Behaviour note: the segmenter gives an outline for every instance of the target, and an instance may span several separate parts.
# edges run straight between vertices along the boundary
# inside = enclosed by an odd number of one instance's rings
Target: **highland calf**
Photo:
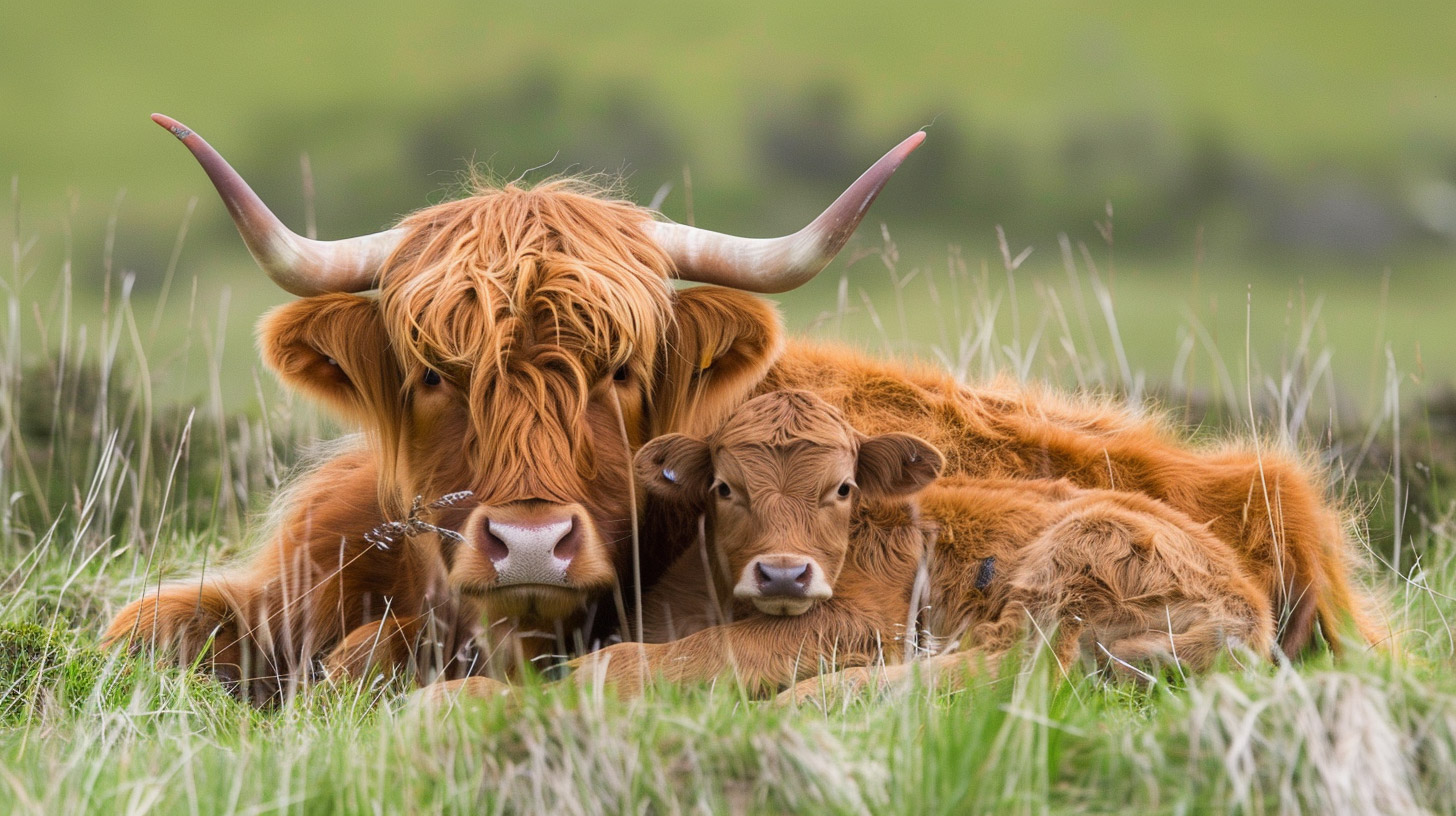
[[[581,679],[604,680],[631,694],[650,674],[685,682],[732,674],[756,693],[777,690],[828,668],[902,662],[913,645],[940,644],[947,652],[925,665],[931,670],[993,662],[1017,644],[1042,632],[1064,666],[1086,655],[1114,672],[1135,674],[1165,662],[1199,672],[1236,646],[1268,658],[1273,645],[1274,621],[1270,600],[1247,574],[1232,550],[1186,516],[1146,496],[1075,487],[1064,481],[1014,481],[950,476],[931,485],[944,464],[940,453],[917,437],[896,433],[864,438],[835,409],[810,392],[784,391],[755,398],[703,440],[675,433],[644,445],[636,459],[638,478],[658,500],[685,505],[705,518],[703,548],[684,554],[646,600],[646,638],[649,645],[623,643],[573,661]]]

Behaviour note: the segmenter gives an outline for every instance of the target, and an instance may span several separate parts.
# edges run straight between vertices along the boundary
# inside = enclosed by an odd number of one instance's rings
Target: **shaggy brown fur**
[[[1353,618],[1368,641],[1383,637],[1349,577],[1350,557],[1338,512],[1326,502],[1319,472],[1296,459],[1251,449],[1201,450],[1127,410],[1009,386],[965,389],[945,375],[867,359],[854,351],[783,342],[777,314],[759,298],[710,286],[673,291],[670,263],[641,227],[649,212],[563,181],[528,190],[512,186],[425,209],[402,222],[409,234],[382,272],[379,296],[331,295],[302,299],[273,311],[259,329],[263,357],[287,384],[315,397],[365,431],[368,445],[319,470],[288,494],[287,522],[248,566],[137,601],[121,611],[107,633],[110,642],[173,647],[180,657],[203,654],[214,631],[225,646],[233,620],[256,620],[236,633],[245,641],[275,631],[248,647],[284,669],[306,652],[326,650],[360,625],[346,652],[412,629],[437,601],[399,587],[433,586],[442,572],[485,621],[549,634],[529,652],[575,651],[591,638],[579,630],[596,601],[652,583],[692,537],[691,522],[632,499],[630,456],[646,439],[672,431],[704,435],[752,394],[794,386],[817,392],[868,434],[906,429],[945,451],[948,472],[1011,479],[1066,477],[1077,484],[1148,495],[1184,512],[1234,549],[1279,605],[1284,650],[1294,653],[1309,642],[1317,619],[1333,641],[1341,618]],[[491,523],[567,525],[571,564],[557,583],[503,583],[495,567]],[[474,491],[473,499],[424,519],[462,533],[464,545],[418,540],[435,555],[408,559],[364,547],[358,537],[384,520],[401,520],[416,496],[430,500],[461,489]],[[327,599],[303,616],[270,587],[292,582],[291,596]],[[337,568],[339,541],[368,568]],[[633,563],[633,511],[641,511],[641,563]],[[407,644],[381,651],[388,662],[414,648]],[[378,622],[384,603],[401,622]],[[292,563],[336,566],[287,572]],[[358,660],[338,658],[336,668],[357,668]]]
[[[489,479],[478,479],[480,503],[501,505],[528,499],[570,504],[579,501],[598,472],[597,458],[603,441],[577,428],[592,406],[609,402],[597,392],[619,375],[637,384],[649,379],[658,359],[660,339],[671,316],[670,262],[642,229],[648,213],[625,202],[604,201],[563,180],[530,190],[513,187],[423,210],[400,224],[410,232],[383,275],[378,307],[390,337],[410,340],[394,347],[399,366],[434,369],[459,389],[468,419],[456,453]],[[651,412],[651,395],[638,388],[626,395],[633,434],[644,431],[641,418]]]
[[[1357,559],[1345,536],[1345,518],[1327,500],[1322,471],[1295,455],[1254,444],[1199,449],[1183,441],[1160,422],[1100,401],[1073,398],[1034,387],[998,383],[972,389],[959,385],[943,372],[868,361],[836,347],[792,347],[759,386],[758,393],[789,387],[808,388],[841,409],[852,426],[871,434],[893,429],[920,435],[947,455],[946,473],[1005,479],[1065,478],[1079,486],[1140,494],[1160,500],[1200,524],[1231,547],[1273,601],[1279,620],[1279,646],[1292,657],[1309,646],[1317,623],[1330,646],[1341,650],[1348,626],[1367,644],[1385,643],[1390,635],[1375,605],[1351,579]]]
[[[1054,654],[1067,666],[1083,653],[1115,671],[1141,674],[1142,668],[1167,661],[1198,672],[1234,645],[1268,657],[1275,625],[1269,602],[1228,547],[1185,516],[1144,495],[1078,488],[1065,481],[1015,481],[950,477],[913,496],[940,471],[941,457],[924,443],[900,433],[864,439],[833,409],[808,392],[776,392],[752,400],[706,440],[671,434],[644,446],[636,460],[639,478],[661,500],[682,502],[705,515],[705,548],[684,555],[647,599],[649,645],[620,644],[573,661],[581,680],[602,680],[633,694],[648,674],[681,681],[706,680],[730,673],[754,692],[777,690],[829,667],[902,661],[907,626],[958,654],[934,659],[925,671],[993,662],[1032,632],[1055,633]],[[791,558],[828,577],[833,594],[796,614],[763,614],[770,608],[743,585],[759,560]],[[926,563],[926,597],[917,599],[916,583]]]
[[[1223,655],[1237,662],[1239,650],[1267,658],[1272,653],[1276,620],[1268,596],[1246,571],[1242,559],[1201,525],[1155,499],[1119,491],[1079,489],[1064,480],[1018,481],[945,477],[915,499],[924,517],[936,526],[936,542],[929,560],[928,597],[920,618],[936,654],[919,661],[857,666],[803,680],[780,696],[780,702],[828,701],[867,686],[890,686],[915,676],[955,687],[996,666],[1014,647],[1046,642],[1064,671],[1081,657],[1112,674],[1146,682],[1163,666],[1194,673],[1207,670]],[[879,546],[888,535],[883,530],[869,530],[869,540]],[[854,538],[851,549],[864,545]]]

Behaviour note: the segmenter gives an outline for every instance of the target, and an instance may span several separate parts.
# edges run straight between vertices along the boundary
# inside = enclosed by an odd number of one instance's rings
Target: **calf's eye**
[[[627,380],[629,373],[627,366],[623,366],[618,368],[614,371],[612,379],[616,382],[623,382]]]
[[[837,491],[837,496],[842,499],[850,496],[852,488],[851,484],[848,482],[844,482],[839,487]]]
[[[430,386],[439,385],[442,381],[441,375],[437,372],[431,369],[426,369],[422,379],[424,384]]]
[[[717,495],[722,499],[729,499],[733,493],[727,483],[719,482],[716,488]]]

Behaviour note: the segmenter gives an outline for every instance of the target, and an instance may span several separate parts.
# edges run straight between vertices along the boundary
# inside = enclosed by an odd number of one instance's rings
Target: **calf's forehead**
[[[780,391],[757,397],[740,407],[709,440],[710,445],[719,449],[732,449],[744,446],[785,447],[800,443],[857,450],[858,436],[839,411],[811,392],[801,391]]]
[[[715,470],[721,475],[736,478],[752,489],[758,487],[792,493],[798,488],[815,492],[823,481],[843,478],[847,470],[852,472],[860,437],[836,409],[814,394],[804,391],[780,391],[761,396],[744,404],[708,440]]]
[[[717,446],[713,452],[714,471],[720,476],[738,481],[751,492],[765,491],[816,498],[826,482],[842,480],[853,473],[855,459],[853,440],[847,437],[836,445],[801,440],[780,445],[771,445],[747,443],[730,446]]]

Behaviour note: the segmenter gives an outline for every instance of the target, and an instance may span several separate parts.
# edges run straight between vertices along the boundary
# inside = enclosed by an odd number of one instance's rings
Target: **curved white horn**
[[[859,224],[867,210],[898,166],[926,137],[921,130],[901,142],[855,181],[836,201],[808,226],[791,235],[769,239],[742,238],[673,223],[651,222],[648,227],[651,235],[673,260],[681,279],[762,293],[781,293],[803,285],[819,273],[838,253]]]
[[[308,296],[334,292],[357,292],[375,288],[378,271],[403,238],[403,230],[392,230],[336,241],[317,241],[296,234],[283,225],[235,170],[200,136],[175,120],[160,114],[152,114],[152,120],[172,133],[189,149],[217,189],[255,261],[282,288],[296,295]]]

